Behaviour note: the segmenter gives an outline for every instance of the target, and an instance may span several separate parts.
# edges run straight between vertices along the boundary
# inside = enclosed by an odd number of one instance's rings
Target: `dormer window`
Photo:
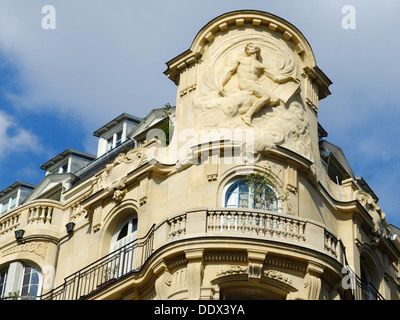
[[[122,144],[123,140],[123,136],[122,131],[118,131],[120,132],[115,133],[109,138],[107,139],[106,148],[106,152],[107,152],[117,147]]]
[[[68,149],[53,158],[41,166],[42,170],[46,170],[46,175],[51,174],[57,174],[74,173],[94,160],[95,158],[94,156],[83,152],[68,148]]]
[[[9,211],[12,210],[21,204],[32,191],[35,186],[31,184],[20,181],[17,182],[0,192],[0,214],[4,214]]]
[[[102,127],[94,132],[94,136],[99,137],[97,157],[101,157],[102,155],[123,144],[128,138],[128,134],[143,120],[128,114],[124,113],[119,116]]]

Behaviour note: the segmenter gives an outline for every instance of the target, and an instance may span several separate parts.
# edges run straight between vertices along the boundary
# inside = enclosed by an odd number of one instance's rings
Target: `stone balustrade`
[[[166,223],[159,224],[157,233],[166,233],[165,237],[158,235],[158,239],[166,239],[163,243],[183,239],[202,237],[232,237],[249,238],[287,243],[304,247],[322,252],[344,264],[344,254],[337,238],[321,224],[310,220],[282,213],[270,212],[259,210],[236,209],[228,208],[214,209],[202,208],[201,209],[188,211],[166,220]]]
[[[325,250],[332,254],[333,256],[337,257],[338,253],[338,241],[336,237],[329,232],[325,230],[324,241],[325,239],[324,247],[325,245]]]
[[[186,214],[184,214],[173,218],[169,220],[170,228],[169,237],[171,240],[180,238],[184,236],[186,232]]]
[[[47,224],[51,224],[51,223],[54,207],[50,206],[35,206],[27,209],[29,213],[28,216],[28,224],[40,223]]]
[[[293,218],[289,218],[275,214],[260,212],[253,212],[237,210],[234,211],[230,210],[209,210],[207,216],[207,234],[234,234],[244,236],[287,239],[301,242],[305,241],[305,233],[304,235],[305,222]]]
[[[0,238],[12,234],[16,230],[21,228],[26,230],[37,227],[37,226],[41,227],[46,225],[50,226],[51,225],[61,225],[62,216],[60,214],[57,220],[53,218],[57,209],[60,209],[60,205],[55,202],[45,200],[47,201],[40,200],[40,201],[33,202],[26,206],[22,206],[18,207],[12,211],[8,212],[0,217]]]
[[[15,213],[4,215],[5,216],[0,218],[0,237],[4,235],[12,232],[18,229],[20,223],[21,213],[22,212],[15,212]]]

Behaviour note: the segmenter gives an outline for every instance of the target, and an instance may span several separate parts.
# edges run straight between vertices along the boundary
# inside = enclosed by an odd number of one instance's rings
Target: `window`
[[[3,214],[8,211],[8,208],[9,200],[6,201],[2,203],[1,214]]]
[[[117,228],[114,234],[111,247],[111,251],[114,251],[118,249],[124,245],[136,239],[137,225],[137,219],[135,218],[130,218],[130,219],[126,221]]]
[[[39,283],[39,273],[37,269],[33,267],[29,266],[25,266],[24,271],[23,281],[21,291],[21,296],[25,297],[26,296],[36,296],[38,295]]]
[[[2,270],[0,273],[0,298],[4,296],[5,296],[5,291],[7,276],[7,270]]]
[[[41,294],[42,276],[39,270],[35,267],[31,265],[25,264],[20,263],[22,262],[13,262],[5,269],[0,272],[0,298],[5,298],[9,297],[21,299],[31,299]]]
[[[122,132],[120,132],[116,134],[116,147],[122,144]]]
[[[2,203],[1,208],[1,214],[3,214],[10,210],[15,208],[17,205],[17,195],[15,195],[13,196]]]
[[[16,203],[17,197],[16,195],[10,199],[10,210],[16,207]]]
[[[68,169],[68,163],[64,164],[61,168],[60,173],[67,173]]]
[[[134,245],[130,245],[136,239],[137,231],[137,217],[132,217],[122,223],[115,231],[112,239],[110,251],[113,252],[123,247],[125,248],[117,252],[116,256],[110,260],[110,262],[107,266],[107,278],[115,278],[135,269],[136,265],[135,259],[137,255],[136,250]]]
[[[110,151],[113,147],[113,135],[111,138],[107,139],[106,152]]]
[[[280,201],[275,191],[271,187],[267,186],[264,189],[263,193],[256,196],[254,196],[253,190],[246,184],[244,180],[240,179],[234,181],[230,183],[225,187],[224,198],[224,206],[228,208],[241,208],[258,209],[262,209],[272,211],[280,211]]]

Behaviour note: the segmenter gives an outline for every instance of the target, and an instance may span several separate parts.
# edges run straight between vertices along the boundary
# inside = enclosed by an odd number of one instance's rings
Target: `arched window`
[[[128,272],[133,270],[137,267],[135,259],[137,257],[136,250],[134,243],[137,237],[137,218],[133,216],[126,220],[117,227],[113,235],[111,243],[110,251],[114,253],[110,259],[109,263],[106,267],[104,279],[106,280],[111,280],[112,278],[116,278]]]
[[[28,264],[24,264],[20,262],[13,262],[6,268],[0,271],[0,297],[3,298],[32,299],[41,294],[42,276],[40,271],[35,267]]]
[[[112,239],[111,248],[111,252],[116,250],[120,248],[130,242],[131,242],[136,239],[137,229],[137,221],[136,217],[132,217],[125,221],[121,224],[119,226],[115,231]]]
[[[275,212],[280,211],[281,203],[277,194],[270,186],[263,186],[263,190],[257,194],[255,194],[253,189],[250,185],[250,188],[243,179],[237,179],[227,184],[224,189],[223,196],[223,206],[229,208],[238,208],[261,209]]]
[[[379,292],[373,284],[373,281],[371,275],[371,271],[363,261],[362,260],[360,264],[361,274],[361,281],[362,299],[365,300],[376,300]],[[363,257],[360,259],[364,259]]]

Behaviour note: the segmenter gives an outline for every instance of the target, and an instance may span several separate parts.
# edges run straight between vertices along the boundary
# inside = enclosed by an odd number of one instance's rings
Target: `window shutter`
[[[18,262],[14,262],[10,264],[8,271],[7,281],[5,291],[5,295],[7,298],[10,294],[12,296],[16,295],[20,295],[20,292],[21,288],[24,269],[24,267],[22,263]]]

